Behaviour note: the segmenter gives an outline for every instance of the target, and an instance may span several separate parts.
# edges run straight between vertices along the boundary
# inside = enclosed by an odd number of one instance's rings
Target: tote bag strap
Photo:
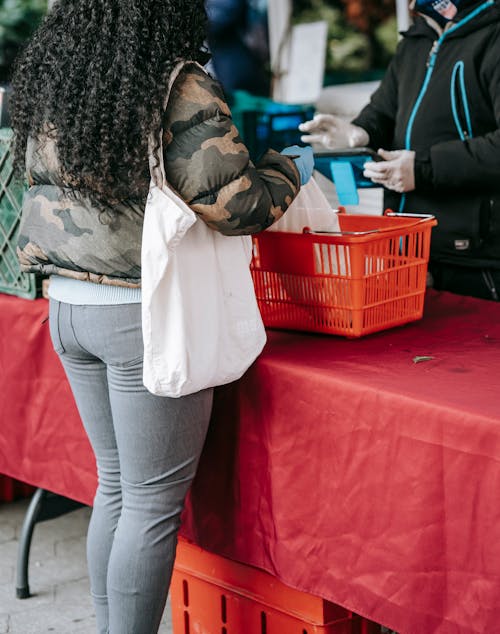
[[[150,173],[153,183],[161,189],[166,187],[169,188],[166,177],[163,154],[163,128],[160,132],[159,140],[153,132],[149,139],[149,161]],[[188,64],[194,64],[200,68],[205,72],[202,66],[196,62],[191,61],[181,60],[174,68],[169,78],[167,90],[163,105],[162,116],[167,108],[173,85],[183,69]],[[157,154],[154,152],[157,147]]]

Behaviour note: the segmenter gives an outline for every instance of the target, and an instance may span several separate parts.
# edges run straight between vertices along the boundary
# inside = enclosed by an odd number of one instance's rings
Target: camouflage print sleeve
[[[266,228],[282,216],[299,191],[300,179],[294,161],[270,149],[255,167],[234,124],[220,84],[209,76],[199,67],[193,64],[186,67],[174,83],[164,119],[164,158],[167,180],[185,201],[214,229],[226,235],[236,235],[256,233]]]

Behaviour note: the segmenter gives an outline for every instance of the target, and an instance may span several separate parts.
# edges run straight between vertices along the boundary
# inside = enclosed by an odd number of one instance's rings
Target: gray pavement
[[[15,580],[18,537],[29,500],[22,500],[11,503],[0,503],[0,634],[40,634],[48,632],[55,634],[96,634],[94,611],[90,600],[85,555],[85,538],[91,510],[85,507],[52,520],[41,522],[35,526],[31,548],[29,574],[30,590],[34,596],[22,601],[15,597]],[[167,606],[160,630],[160,634],[173,634],[169,604]]]

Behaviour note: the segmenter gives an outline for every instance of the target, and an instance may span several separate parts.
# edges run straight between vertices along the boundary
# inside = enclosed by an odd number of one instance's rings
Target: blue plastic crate
[[[269,147],[279,152],[286,147],[296,144],[303,145],[300,140],[301,133],[298,129],[299,124],[314,116],[314,107],[310,105],[296,104],[286,104],[278,103],[266,97],[254,96],[243,91],[235,91],[231,97],[231,108],[234,121],[249,151],[251,157],[255,162]]]

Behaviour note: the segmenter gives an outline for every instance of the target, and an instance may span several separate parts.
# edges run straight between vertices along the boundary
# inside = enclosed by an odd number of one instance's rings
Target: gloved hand
[[[411,191],[415,189],[415,177],[414,173],[415,155],[415,151],[406,150],[388,151],[381,149],[377,153],[385,160],[378,162],[372,161],[365,163],[363,175],[374,182],[394,191],[401,193]]]
[[[333,149],[351,147],[361,147],[369,144],[369,134],[362,128],[352,124],[338,116],[329,114],[316,114],[312,120],[299,124],[299,131],[310,133],[301,137],[302,141],[308,143],[319,143],[329,149]]]
[[[293,145],[282,150],[281,154],[293,157],[293,159],[299,172],[302,185],[306,184],[311,178],[314,168],[314,159],[312,147],[301,147],[297,145]]]

